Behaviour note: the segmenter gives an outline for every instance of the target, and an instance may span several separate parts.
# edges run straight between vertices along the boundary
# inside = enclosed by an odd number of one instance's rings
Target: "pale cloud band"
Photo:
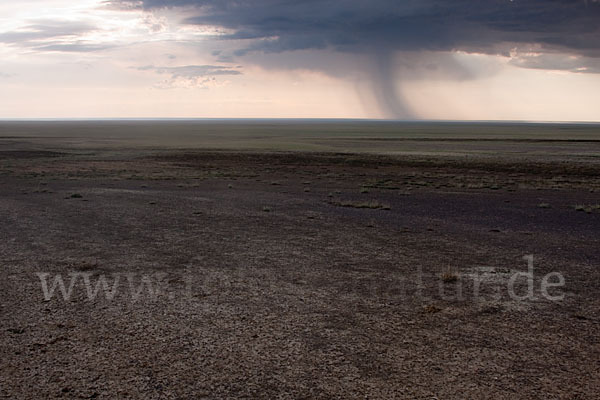
[[[169,75],[167,79],[160,82],[155,85],[158,88],[162,88],[166,89],[175,87],[188,88],[209,88],[218,84],[216,77],[228,75],[240,75],[243,73],[238,69],[214,65],[185,65],[187,66],[169,67],[144,66],[136,68],[141,71],[152,71],[159,74],[164,74]]]

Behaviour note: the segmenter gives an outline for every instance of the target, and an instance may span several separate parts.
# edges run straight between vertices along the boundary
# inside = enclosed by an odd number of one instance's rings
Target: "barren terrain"
[[[447,136],[415,128],[403,137],[386,125],[375,133],[331,125],[319,136],[321,125],[279,138],[273,128],[229,126],[221,129],[245,133],[232,139],[216,134],[196,145],[188,126],[176,139],[159,135],[155,124],[109,127],[5,123],[0,126],[0,327],[0,396],[4,398],[124,398],[157,399],[239,398],[384,398],[461,399],[466,398],[595,399],[600,391],[600,150],[597,128],[553,127],[520,137],[513,126],[476,140],[476,130],[462,137],[458,125]],[[73,288],[66,301],[59,287],[48,297],[42,283],[50,288],[57,276]],[[513,274],[528,272],[528,255],[533,255],[532,297],[525,276]],[[100,286],[95,296],[87,291],[103,279],[114,290],[109,294]],[[156,141],[139,141],[151,128]],[[81,129],[98,130],[97,134],[83,135]],[[565,129],[573,140],[562,140]]]

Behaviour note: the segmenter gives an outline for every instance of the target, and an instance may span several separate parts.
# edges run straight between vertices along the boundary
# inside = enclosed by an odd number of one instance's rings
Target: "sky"
[[[28,0],[12,1],[0,0],[0,118],[349,118],[562,121],[600,121],[600,0],[170,0]]]

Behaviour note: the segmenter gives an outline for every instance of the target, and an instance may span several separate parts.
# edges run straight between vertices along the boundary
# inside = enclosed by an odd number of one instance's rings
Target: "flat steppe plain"
[[[223,398],[542,399],[596,399],[600,390],[600,127],[591,125],[475,124],[263,121],[138,121],[82,122],[0,122],[0,397],[27,399],[52,398],[219,399]],[[56,286],[51,297],[47,292],[62,278],[68,297]]]

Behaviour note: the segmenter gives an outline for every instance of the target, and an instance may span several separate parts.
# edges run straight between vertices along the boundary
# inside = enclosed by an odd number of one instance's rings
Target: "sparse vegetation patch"
[[[581,205],[575,205],[574,208],[577,211],[583,211],[589,214],[595,211],[600,211],[600,204],[589,205],[585,205],[579,204]]]
[[[441,280],[445,283],[452,283],[457,281],[458,279],[458,274],[452,271],[448,270],[441,275]]]
[[[389,210],[391,209],[390,205],[382,203],[376,200],[366,201],[349,201],[334,201],[329,203],[333,205],[340,207],[358,208],[361,209],[374,209]]]

